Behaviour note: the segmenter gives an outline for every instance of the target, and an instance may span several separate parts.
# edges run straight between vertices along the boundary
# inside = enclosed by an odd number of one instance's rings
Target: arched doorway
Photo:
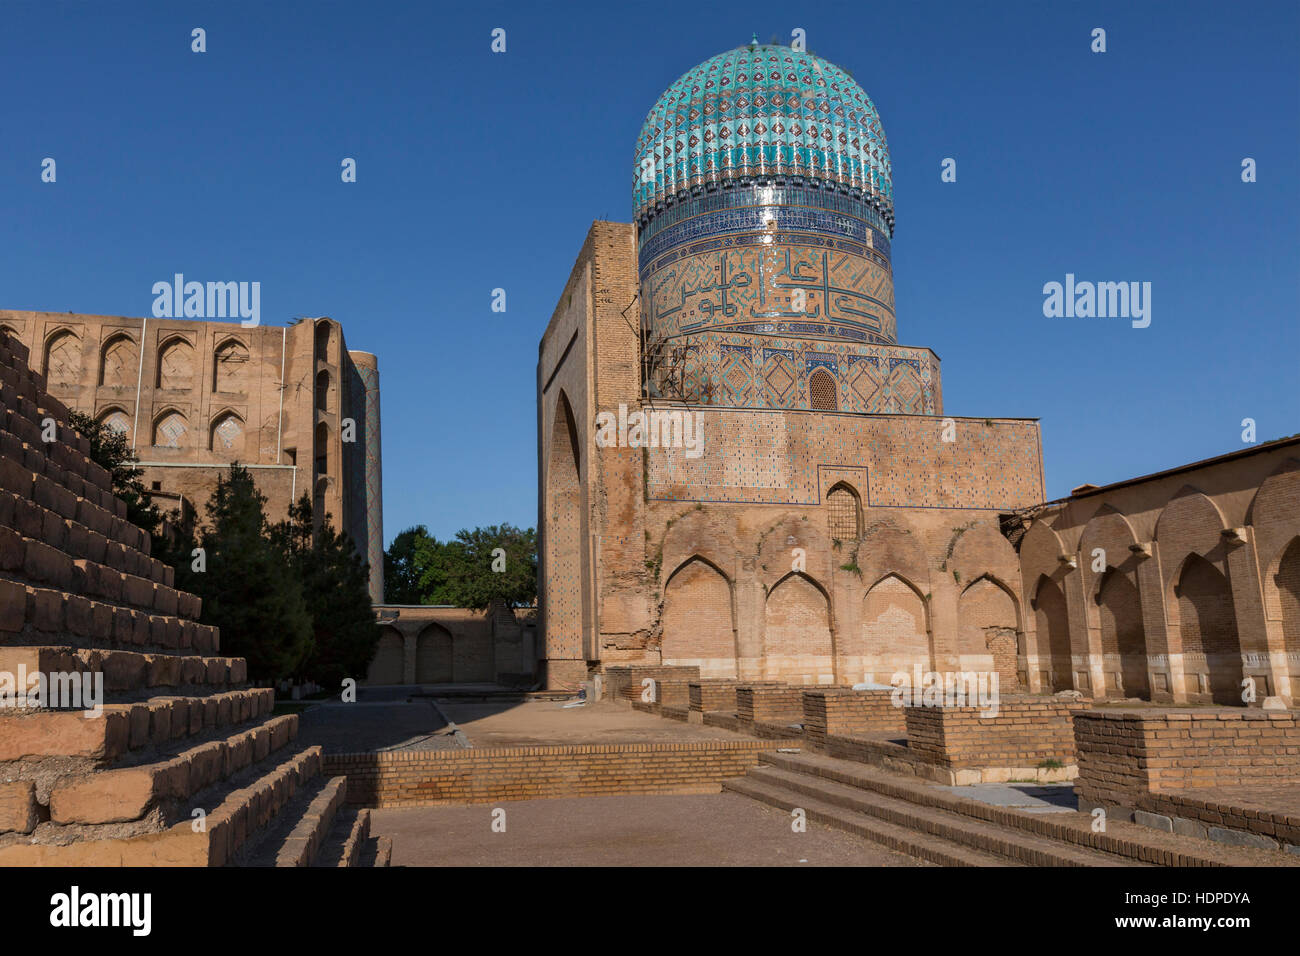
[[[1035,602],[1035,614],[1042,686],[1052,692],[1074,689],[1068,614],[1065,598],[1058,584],[1045,576],[1041,578]]]
[[[1185,563],[1176,588],[1184,664],[1189,696],[1209,697],[1215,704],[1242,705],[1242,662],[1233,601],[1228,581],[1221,572],[1201,556],[1193,553]]]
[[[584,639],[589,612],[582,544],[582,512],[583,500],[579,464],[580,460],[577,427],[567,398],[562,392],[557,401],[550,435],[545,504],[545,658],[550,661],[580,662],[585,660]]]
[[[990,660],[991,669],[998,673],[1001,691],[1011,693],[1019,689],[1019,680],[1016,605],[1009,593],[988,577],[981,577],[962,592],[958,607],[958,651],[963,669],[984,669],[968,667],[967,661]]]
[[[768,595],[765,606],[764,677],[800,684],[827,682],[833,679],[833,645],[830,627],[830,612],[828,597],[811,579],[800,573],[792,573],[781,580]]]
[[[673,574],[665,588],[662,621],[661,659],[664,664],[699,665],[701,677],[737,677],[737,671],[731,589],[727,578],[712,564],[698,557],[692,557]]]
[[[1121,696],[1150,700],[1147,653],[1139,591],[1127,574],[1112,568],[1106,572],[1097,596],[1100,623],[1103,665],[1108,681]]]
[[[416,682],[422,684],[451,683],[454,679],[452,644],[452,634],[439,624],[431,623],[419,633],[416,643]]]

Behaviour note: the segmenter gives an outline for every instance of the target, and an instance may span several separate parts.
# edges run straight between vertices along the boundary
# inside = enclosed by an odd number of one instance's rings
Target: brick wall
[[[733,715],[737,708],[736,690],[741,682],[725,679],[704,679],[689,683],[689,706],[692,711],[701,712],[722,711]],[[781,686],[779,682],[745,682],[746,687],[767,686]]]
[[[996,717],[983,717],[979,708],[972,706],[956,707],[908,706],[903,709],[909,746],[922,760],[949,768],[973,768],[996,767],[1034,768],[1044,761],[1053,759],[1067,765],[1075,763],[1075,743],[1071,719],[1074,712],[1088,704],[1021,697],[1003,698],[1000,702]]]
[[[629,794],[718,792],[722,779],[743,775],[758,762],[758,755],[773,745],[759,741],[721,740],[675,743],[528,747],[434,751],[408,751],[327,755],[326,774],[348,776],[348,801],[376,807],[476,803],[547,798]]]
[[[648,677],[658,682],[671,680],[682,681],[698,680],[700,676],[698,666],[648,666],[608,666],[603,669],[606,693],[610,697],[619,697],[632,701],[640,700],[643,690],[642,681]]]
[[[736,687],[736,715],[742,722],[765,721],[799,721],[803,715],[803,696],[808,688],[800,686],[754,684],[743,684]]]
[[[893,734],[901,737],[906,731],[903,708],[894,705],[891,691],[883,690],[860,691],[828,689],[824,690],[807,690],[802,695],[804,733],[811,746],[824,748],[827,736]]]
[[[1145,793],[1171,789],[1261,784],[1300,783],[1300,722],[1294,712],[1219,711],[1204,713],[1173,712],[1160,715],[1118,711],[1075,714],[1074,727],[1079,769],[1076,791],[1088,803],[1133,807]]]

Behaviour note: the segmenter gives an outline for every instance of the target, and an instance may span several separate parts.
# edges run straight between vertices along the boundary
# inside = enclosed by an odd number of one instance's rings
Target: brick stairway
[[[911,778],[858,763],[811,754],[770,752],[762,754],[759,765],[744,776],[723,781],[724,788],[786,810],[803,807],[809,820],[841,829],[936,864],[956,866],[1298,866],[1300,858],[1279,852],[1229,846],[1116,821],[1109,822],[1105,833],[1093,833],[1091,816],[1079,812],[1030,813],[975,801]]]
[[[151,557],[149,536],[126,520],[126,504],[111,493],[111,475],[88,458],[89,442],[67,426],[67,409],[45,391],[44,377],[28,369],[26,348],[0,333],[0,674],[102,674],[105,707],[97,718],[77,709],[0,707],[0,865],[374,865],[387,866],[392,845],[369,835],[369,812],[343,809],[347,779],[321,777],[321,748],[296,745],[298,716],[273,716],[274,691],[249,687],[245,660],[220,656],[218,629],[198,623],[200,598],[174,589],[174,569]]]

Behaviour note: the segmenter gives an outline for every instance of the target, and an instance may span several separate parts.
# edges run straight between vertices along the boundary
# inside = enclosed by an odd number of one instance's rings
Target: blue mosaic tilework
[[[847,72],[819,57],[784,46],[755,44],[716,55],[684,74],[665,91],[648,114],[637,143],[634,167],[634,203],[637,217],[642,219],[673,199],[710,184],[728,180],[803,177],[820,180],[854,192],[879,209],[883,219],[892,225],[892,178],[887,144],[876,107]]]
[[[863,253],[889,266],[890,246],[883,223],[869,205],[851,197],[824,190],[769,186],[749,186],[717,191],[678,204],[651,219],[638,235],[640,270],[644,273],[658,256],[670,248],[701,238],[764,229],[771,219],[782,232],[805,231],[845,237],[854,240]]]

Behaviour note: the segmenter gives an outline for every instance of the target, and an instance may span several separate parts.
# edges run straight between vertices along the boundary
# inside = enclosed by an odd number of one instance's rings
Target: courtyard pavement
[[[476,805],[372,810],[371,833],[393,838],[393,866],[928,866],[925,862],[889,850],[854,835],[809,822],[805,833],[792,832],[792,815],[735,793],[567,798]],[[492,812],[497,806],[505,811],[505,833],[492,831]]]

